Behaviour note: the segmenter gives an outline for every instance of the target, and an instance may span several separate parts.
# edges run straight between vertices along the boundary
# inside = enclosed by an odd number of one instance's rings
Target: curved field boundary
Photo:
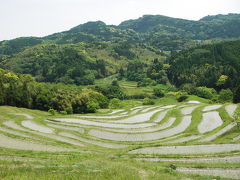
[[[16,131],[13,130],[0,127],[0,131],[10,134],[22,137],[34,139],[41,140],[40,138],[33,137],[29,135]]]
[[[34,122],[29,120],[26,120],[21,122],[22,126],[23,126],[29,129],[40,132],[45,133],[51,134],[55,131],[54,130],[42,125],[40,125]]]
[[[192,163],[217,163],[221,162],[226,163],[240,163],[240,157],[239,155],[235,155],[235,156],[215,157],[207,157],[189,158],[135,158],[138,160],[148,161],[155,162],[175,162]]]
[[[154,127],[150,127],[147,129],[139,129],[141,130],[135,129],[128,130],[114,129],[105,129],[105,130],[113,132],[131,133],[144,133],[158,131],[168,128],[171,126],[172,126],[176,119],[175,117],[170,117],[168,121],[158,126]]]
[[[31,142],[27,141],[20,140],[8,137],[4,135],[0,134],[0,146],[6,148],[22,150],[26,150],[43,151],[53,152],[60,151],[76,151],[75,149],[71,149],[67,148],[57,147],[49,145],[42,144],[36,143]]]
[[[231,105],[227,105],[226,104],[225,109],[227,112],[229,116],[233,118],[235,112],[237,108],[237,105],[235,104],[229,104]]]
[[[142,110],[141,113],[145,113],[156,108],[158,108],[158,106],[153,106],[155,107],[150,107]]]
[[[139,106],[131,108],[128,110],[132,111],[137,109],[141,109],[145,107],[146,106]]]
[[[201,104],[201,102],[197,101],[189,101],[186,103],[193,104]]]
[[[154,122],[158,123],[162,121],[165,117],[168,111],[162,111],[164,112],[160,112],[156,117],[155,119],[154,117]]]
[[[224,105],[209,105],[211,106],[207,106],[202,109],[203,112],[209,111],[216,110],[222,107]]]
[[[200,168],[202,169],[196,168],[177,168],[176,170],[180,172],[195,174],[204,175],[219,176],[225,178],[240,179],[240,168],[232,169],[216,168],[208,168],[204,169]]]
[[[27,129],[20,126],[14,122],[12,121],[7,121],[3,123],[4,125],[13,129],[16,129],[22,131],[26,131]]]
[[[113,111],[107,114],[110,115],[118,113],[125,111],[124,109],[119,109],[117,110],[111,110]]]
[[[86,120],[78,119],[71,119],[61,118],[57,118],[52,120],[62,122],[75,123],[84,125],[93,126],[103,127],[114,128],[121,128],[125,129],[140,128],[150,127],[156,125],[155,123],[136,124],[124,124],[110,123],[106,123],[90,121]]]
[[[204,138],[204,139],[199,140],[199,142],[208,142],[213,140],[227,132],[237,125],[238,124],[234,122],[230,124],[223,128],[219,131],[214,134]]]
[[[167,144],[180,143],[189,141],[197,139],[203,136],[201,135],[195,135],[191,136],[183,137],[173,140],[163,143],[160,144]]]
[[[142,141],[155,140],[163,138],[172,136],[180,133],[184,131],[191,123],[191,116],[185,116],[181,119],[183,120],[175,127],[170,129],[164,130],[160,132],[149,133],[141,134],[127,134],[113,133],[104,131],[96,130],[91,130],[89,131],[89,135],[99,138],[104,139],[116,141],[133,141],[131,142],[138,141]]]
[[[81,147],[85,146],[85,145],[77,141],[76,141],[62,137],[55,135],[42,133],[35,131],[23,128],[15,123],[13,122],[6,124],[9,125],[8,127],[12,128],[26,132],[28,132],[32,134],[40,136],[49,138],[55,140],[66,143],[73,145],[79,146]],[[14,126],[11,126],[12,125]]]
[[[53,128],[62,129],[66,130],[75,131],[82,134],[84,133],[84,129],[83,128],[71,127],[63,125],[59,125],[53,124],[48,123],[47,126],[49,126]]]
[[[136,114],[142,110],[140,109],[135,109],[137,110],[133,110],[133,111],[129,113],[129,115],[133,115]]]
[[[34,119],[34,117],[28,114],[22,113],[14,113],[14,115],[21,116],[23,116],[28,119]]]
[[[42,161],[40,162],[48,161],[48,159],[33,158],[28,157],[14,156],[4,156],[0,155],[0,160],[9,161],[20,161],[24,162],[35,161]]]
[[[210,145],[199,145],[181,146],[168,146],[154,147],[150,147],[133,150],[128,153],[130,154],[186,154],[203,154],[222,153],[234,151],[240,151],[240,144],[212,144]]]
[[[215,129],[223,124],[223,122],[219,114],[219,112],[215,111],[211,112],[203,113],[202,115],[202,119],[198,126],[198,131],[201,133],[205,133],[211,131]]]
[[[181,109],[181,113],[184,115],[187,115],[192,114],[193,111],[198,107],[200,106],[189,106],[191,107],[186,107]]]
[[[61,132],[60,134],[59,132],[59,135],[67,137],[78,140],[82,142],[83,142],[95,145],[106,148],[109,148],[116,149],[129,147],[127,145],[115,144],[111,143],[107,143],[99,141],[89,140],[75,135],[70,133],[65,132]]]
[[[159,109],[149,112],[141,114],[136,115],[125,119],[114,121],[107,121],[113,123],[118,123],[129,124],[140,123],[149,121],[154,114],[159,112],[163,110],[162,109]]]
[[[97,116],[90,115],[86,116],[74,116],[78,118],[91,119],[104,119],[102,120],[107,119],[116,119],[120,118],[127,117],[127,115],[115,115],[109,116],[111,115],[107,116]]]

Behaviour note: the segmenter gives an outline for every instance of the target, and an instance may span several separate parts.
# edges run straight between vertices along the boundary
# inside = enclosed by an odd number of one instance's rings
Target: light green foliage
[[[226,75],[221,75],[216,83],[217,86],[221,86],[225,84],[228,78],[228,76]]]
[[[144,98],[143,101],[143,105],[154,105],[155,103],[152,99],[148,98]]]
[[[55,110],[51,108],[51,109],[48,110],[48,111],[51,115],[55,115],[56,114],[56,110]]]
[[[201,87],[197,87],[196,90],[196,95],[203,98],[210,99],[212,99],[215,95],[216,97],[216,92],[213,88]]]
[[[121,108],[122,106],[121,100],[118,99],[118,98],[114,98],[110,100],[109,107],[113,109]]]
[[[63,115],[67,115],[68,113],[65,111],[60,111],[59,113]]]

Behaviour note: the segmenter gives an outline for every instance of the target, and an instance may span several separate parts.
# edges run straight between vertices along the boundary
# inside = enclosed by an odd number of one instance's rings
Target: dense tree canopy
[[[195,86],[204,86],[218,90],[230,88],[235,93],[240,84],[240,41],[233,41],[229,42],[212,45],[203,46],[201,47],[183,51],[171,56],[169,59],[170,68],[168,72],[169,78],[174,85],[179,86],[185,84],[192,84]]]

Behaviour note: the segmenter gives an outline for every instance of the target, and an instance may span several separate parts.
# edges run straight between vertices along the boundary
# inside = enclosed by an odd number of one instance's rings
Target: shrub
[[[194,94],[196,91],[196,86],[195,85],[190,83],[185,83],[187,84],[183,84],[181,87],[181,91],[182,90],[188,93],[189,94]]]
[[[161,98],[162,96],[163,98],[165,94],[163,92],[160,88],[157,87],[153,89],[153,94],[156,96]]]
[[[148,98],[144,98],[143,103],[143,105],[154,105],[155,103],[152,99]]]
[[[107,108],[109,104],[109,101],[107,97],[102,94],[98,92],[92,91],[91,90],[89,94],[90,98],[91,99],[92,99],[98,103],[100,108]]]
[[[73,110],[72,107],[69,107],[64,110],[68,113],[66,114],[73,114]]]
[[[121,100],[118,99],[118,98],[114,98],[110,100],[109,107],[113,109],[116,109],[121,107],[122,105]]]
[[[93,101],[91,101],[91,100],[87,102],[87,112],[93,113],[97,111],[98,108],[99,110],[99,104],[97,102]]]
[[[233,94],[231,90],[229,89],[222,89],[219,93],[219,101],[222,102],[232,102],[233,100]]]
[[[197,87],[196,90],[195,94],[200,97],[208,99],[212,99],[215,95],[216,97],[216,92],[213,88],[201,87]]]
[[[144,78],[144,79],[138,82],[137,86],[140,87],[145,87],[151,85],[156,85],[156,81],[149,78]]]
[[[179,102],[183,102],[184,101],[189,97],[186,95],[182,95],[178,97],[177,100]]]
[[[60,111],[60,114],[65,115],[69,114],[65,111]]]
[[[56,114],[56,110],[55,110],[52,108],[51,107],[48,111],[51,115],[55,115]]]

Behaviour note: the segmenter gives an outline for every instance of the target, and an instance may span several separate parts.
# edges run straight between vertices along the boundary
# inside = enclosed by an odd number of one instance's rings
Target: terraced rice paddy
[[[78,167],[77,161],[69,157],[76,155],[91,158],[97,163],[99,158],[111,159],[117,162],[139,163],[138,167],[143,163],[149,163],[153,169],[137,171],[135,177],[152,172],[155,167],[169,168],[170,164],[174,164],[174,171],[184,177],[189,177],[184,173],[191,174],[200,174],[200,177],[211,177],[218,176],[225,178],[240,179],[240,151],[239,130],[237,124],[233,118],[238,106],[233,104],[221,105],[210,105],[201,103],[197,101],[190,101],[192,102],[165,105],[143,106],[114,110],[109,113],[105,113],[90,115],[77,115],[51,116],[46,113],[30,111],[29,115],[25,109],[11,108],[11,112],[1,115],[0,138],[0,147],[2,151],[0,154],[0,162],[1,167],[5,167],[4,163],[10,164],[19,161],[26,163],[27,160],[35,162],[34,158],[26,156],[26,152],[31,151],[30,155],[36,153],[44,153],[48,160],[44,161],[39,157],[35,158],[40,163],[49,163],[53,156],[53,152],[58,153],[58,160],[66,156],[75,163],[74,167]],[[60,161],[61,166],[67,167],[74,166]],[[39,164],[39,168],[45,165]],[[20,155],[24,153],[24,157]],[[152,179],[148,177],[144,179]]]

